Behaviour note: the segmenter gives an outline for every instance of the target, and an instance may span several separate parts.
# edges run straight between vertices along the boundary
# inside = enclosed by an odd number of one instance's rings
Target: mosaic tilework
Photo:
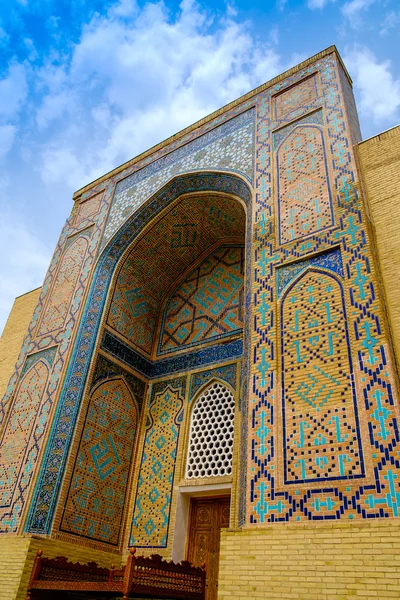
[[[332,55],[323,58],[259,96],[256,141],[257,220],[254,251],[255,268],[254,297],[254,361],[250,383],[248,447],[242,453],[243,465],[249,452],[247,503],[240,506],[240,523],[261,523],[295,520],[299,521],[388,517],[399,516],[400,500],[400,466],[397,455],[400,440],[397,422],[399,413],[390,356],[387,348],[385,324],[368,243],[368,232],[364,223],[363,204],[354,185],[355,173],[350,139],[336,56]],[[280,333],[277,329],[276,300],[276,269],[301,258],[308,260],[315,254],[336,248],[340,244],[344,276],[345,301],[349,335],[349,354],[353,364],[354,378],[362,432],[369,432],[362,437],[366,469],[366,479],[339,479],[323,485],[294,483],[287,485],[280,483],[276,459],[281,440],[276,438],[280,418],[276,411],[280,383],[276,343]],[[297,80],[316,71],[320,73],[319,97],[309,105],[300,107],[298,117],[308,111],[323,109],[327,138],[326,152],[331,171],[331,188],[335,204],[336,226],[303,239],[290,242],[280,248],[275,246],[272,177],[274,157],[271,152],[272,132],[285,126],[284,118],[273,121],[271,117],[271,92],[290,86]]]
[[[154,384],[152,389],[146,428],[147,429],[141,461],[131,532],[130,545],[137,547],[163,548],[167,546],[170,512],[175,466],[176,453],[179,439],[180,425],[182,421],[186,378]]]
[[[91,197],[87,200],[78,205],[74,222],[75,227],[76,226],[80,225],[88,219],[91,219],[99,212],[103,198],[103,192],[99,192]]]
[[[285,115],[295,119],[295,114],[292,113],[297,109],[311,104],[318,97],[317,78],[316,73],[300,82],[293,88],[284,91],[278,94],[273,97],[274,109],[275,118],[280,118]]]
[[[43,335],[60,329],[64,324],[70,304],[71,300],[73,296],[88,247],[88,240],[86,235],[80,235],[70,240],[70,244],[67,244],[59,265],[58,271],[49,295],[49,300],[40,323],[37,335]]]
[[[27,354],[31,354],[58,344],[57,356],[55,357],[48,395],[51,403],[55,400],[53,396],[56,392],[65,363],[65,359],[68,355],[69,345],[73,335],[85,290],[90,276],[94,257],[106,215],[113,188],[112,182],[106,182],[101,184],[95,192],[90,191],[83,196],[84,201],[101,191],[103,195],[100,209],[92,218],[88,217],[79,222],[79,226],[74,226],[74,212],[68,219],[62,231],[42,286],[39,301],[34,313],[13,374],[10,379],[7,391],[0,403],[0,424],[4,419],[8,405],[21,374]],[[74,299],[70,304],[63,328],[42,336],[37,336],[37,326],[45,311],[47,302],[55,281],[63,254],[68,247],[76,238],[78,233],[89,240],[86,256],[82,266],[75,290]]]
[[[132,394],[122,377],[101,381],[91,392],[84,427],[82,432],[60,527],[61,531],[115,545],[119,545],[131,464],[138,423],[138,408]]]
[[[209,381],[216,378],[227,382],[236,391],[236,382],[238,363],[228,365],[219,367],[218,368],[210,369],[191,375],[190,382],[189,402],[193,399],[199,389],[205,385]]]
[[[34,430],[32,441],[27,468],[29,475],[24,478],[24,485],[18,488],[18,495],[8,511],[8,519],[18,527],[21,521],[20,517],[26,505],[26,499],[30,493],[29,486],[35,478],[36,461],[47,435],[47,430],[54,403],[57,399],[58,387],[69,348],[76,324],[85,290],[91,271],[95,252],[106,213],[107,205],[103,205],[92,221],[89,217],[79,223],[79,227],[74,227],[73,223],[74,215],[69,218],[62,232],[43,284],[38,304],[35,310],[15,368],[15,372],[10,379],[7,391],[0,404],[0,423],[4,420],[10,399],[14,400],[17,386],[26,370],[25,365],[41,352],[45,352],[48,356],[42,355],[47,363],[52,362],[48,384],[46,385],[38,416],[39,424]],[[42,318],[46,316],[48,302],[59,273],[60,262],[68,249],[80,236],[88,240],[86,252],[69,306],[61,328],[43,335],[38,335],[38,324]],[[79,236],[75,234],[80,230]]]
[[[226,248],[222,247],[216,251],[199,265],[184,281],[171,297],[166,306],[163,318],[158,349],[159,354],[168,352],[236,334],[241,332],[243,325],[243,292],[244,248]]]
[[[276,155],[278,186],[277,184],[278,204],[279,236],[280,243],[285,243],[312,234],[333,224],[333,215],[325,146],[322,131],[314,125],[302,125],[300,119],[298,126],[292,130],[282,142]]]
[[[55,353],[43,351],[29,357],[27,362],[30,366],[26,369],[17,389],[13,404],[2,434],[0,446],[0,533],[13,533],[17,531],[28,489],[33,473],[33,469],[44,433],[46,423],[51,405],[45,394],[50,370]]]
[[[352,373],[347,326],[341,285],[337,279],[321,271],[311,268],[292,284],[284,295],[281,306],[281,328],[282,332],[281,355],[284,468],[285,483],[313,481],[355,477],[364,474],[354,383]]]
[[[206,133],[190,143],[159,159],[148,166],[134,173],[117,184],[102,242],[102,248],[107,243],[126,219],[153,194],[171,178],[181,173],[206,169],[227,170],[241,174],[251,181],[253,170],[254,111],[249,110]]]
[[[146,388],[146,384],[119,365],[113,362],[104,356],[99,354],[97,357],[95,368],[91,383],[91,389],[100,382],[104,380],[121,376],[126,380],[131,391],[140,410],[141,410],[143,400]]]
[[[324,124],[323,110],[319,109],[312,112],[306,115],[295,121],[293,121],[277,130],[274,131],[272,135],[272,148],[274,152],[278,149],[282,142],[288,135],[290,133],[301,123],[301,125],[312,124],[320,125],[322,128]]]
[[[39,351],[51,345],[60,344],[54,364],[49,391],[49,398],[53,401],[59,384],[60,378],[64,373],[65,359],[69,354],[69,346],[75,329],[77,316],[81,307],[81,303],[91,273],[94,257],[97,252],[99,240],[103,232],[105,221],[114,193],[115,183],[142,169],[159,158],[166,157],[178,149],[187,147],[202,136],[209,133],[213,134],[213,130],[220,125],[224,124],[253,107],[254,102],[250,99],[236,105],[229,110],[217,115],[200,126],[176,137],[168,143],[142,157],[132,165],[105,181],[101,181],[95,186],[82,194],[80,201],[84,203],[88,200],[98,198],[98,194],[102,194],[100,209],[97,213],[90,215],[81,213],[83,220],[78,222],[78,226],[74,225],[74,212],[64,225],[43,284],[38,304],[33,316],[17,362],[6,392],[0,403],[0,424],[4,420],[10,400],[20,377],[22,368],[27,354]],[[92,226],[91,237],[87,255],[81,271],[75,294],[75,298],[71,305],[63,330],[54,335],[35,338],[35,333],[38,321],[41,317],[47,300],[47,295],[53,283],[67,239],[79,231]],[[208,188],[209,174],[205,173],[205,189],[215,189]],[[235,186],[223,186],[227,192],[234,191]],[[185,191],[190,191],[190,185],[186,185]],[[195,185],[193,189],[199,189],[199,185]],[[203,136],[203,140],[210,139]],[[179,185],[182,181],[175,182]]]
[[[351,140],[351,144],[355,145],[361,142],[362,138],[355,100],[350,83],[341,65],[338,66],[339,77],[343,95],[343,99],[346,106],[346,112],[345,117],[347,118]]]
[[[243,341],[241,338],[233,341],[201,349],[197,351],[193,350],[189,352],[168,358],[160,359],[153,361],[147,359],[137,352],[129,345],[123,342],[106,331],[103,337],[101,344],[102,349],[112,356],[120,360],[132,368],[150,379],[157,378],[178,372],[183,372],[191,369],[223,362],[243,356]]]
[[[203,254],[217,243],[223,243],[224,238],[236,238],[244,240],[245,228],[245,214],[239,203],[226,196],[214,194],[205,194],[194,198],[189,195],[173,204],[167,214],[153,226],[131,251],[121,267],[107,320],[108,326],[115,330],[138,349],[150,356],[162,304],[170,294],[174,281],[180,282],[183,273]]]
[[[318,267],[329,270],[344,278],[344,273],[340,248],[314,256],[308,259],[282,266],[276,269],[276,291],[278,299],[287,285],[297,276],[311,266]]]
[[[34,492],[26,525],[26,531],[34,533],[45,533],[50,531],[57,497],[70,445],[81,398],[95,344],[97,334],[106,300],[109,285],[117,263],[127,248],[143,230],[146,225],[174,200],[183,194],[199,191],[216,191],[233,195],[242,199],[248,205],[251,201],[251,191],[244,181],[230,174],[204,172],[200,174],[183,175],[175,179],[152,198],[150,203],[137,211],[122,228],[97,263],[83,313],[61,395],[59,399],[41,468]],[[110,199],[111,192],[109,189],[105,198]]]
[[[23,368],[21,372],[22,378],[28,370],[39,360],[45,360],[50,366],[53,364],[57,351],[57,347],[55,346],[30,355],[27,357]]]

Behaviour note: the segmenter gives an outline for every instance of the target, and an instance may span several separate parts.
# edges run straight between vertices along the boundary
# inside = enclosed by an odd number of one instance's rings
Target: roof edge
[[[392,127],[367,138],[358,143],[358,146],[368,143],[378,143],[383,140],[390,138],[400,133],[400,124],[399,124]]]
[[[144,158],[159,150],[215,118],[220,115],[256,96],[272,86],[302,69],[330,54],[335,54],[351,85],[352,83],[351,78],[335,45],[331,45],[320,52],[280,74],[263,84],[224,106],[173,135],[126,162],[115,168],[76,191],[72,197],[75,200],[83,194],[113,176],[132,166]]]

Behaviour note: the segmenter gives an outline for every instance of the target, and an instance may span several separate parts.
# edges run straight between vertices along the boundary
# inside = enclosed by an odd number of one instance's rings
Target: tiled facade
[[[164,310],[159,339],[158,351],[159,355],[200,344],[208,340],[215,340],[241,333],[243,326],[243,290],[244,248],[222,248],[217,250],[198,266],[180,285],[167,302]]]
[[[185,469],[191,410],[199,394],[217,382],[233,391],[236,408],[232,475],[214,481],[232,487],[231,524],[237,528],[236,545],[256,531],[289,527],[317,527],[327,522],[363,523],[400,516],[400,472],[396,367],[370,230],[352,147],[360,138],[351,84],[336,52],[332,47],[100,180],[76,196],[76,205],[62,233],[13,377],[2,405],[0,530],[4,533],[43,534],[111,553],[124,552],[130,544],[171,557],[181,489],[186,486]]]

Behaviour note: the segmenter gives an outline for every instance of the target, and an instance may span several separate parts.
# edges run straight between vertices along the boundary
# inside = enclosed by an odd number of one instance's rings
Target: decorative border
[[[199,372],[191,375],[190,378],[189,394],[188,399],[189,403],[190,403],[200,388],[204,386],[209,381],[215,378],[225,381],[236,391],[237,385],[237,373],[238,363],[234,363],[225,366],[221,366],[214,369]]]
[[[340,247],[324,253],[313,256],[311,258],[284,265],[276,268],[276,285],[277,297],[280,298],[286,287],[291,281],[310,266],[319,267],[329,270],[344,278],[344,272]]]
[[[101,342],[101,349],[123,362],[133,369],[150,379],[155,379],[167,375],[178,372],[196,368],[200,366],[218,363],[235,358],[240,358],[243,353],[243,340],[240,339],[210,347],[197,351],[175,357],[153,361],[147,359],[117,337],[113,336],[110,332],[106,331]]]

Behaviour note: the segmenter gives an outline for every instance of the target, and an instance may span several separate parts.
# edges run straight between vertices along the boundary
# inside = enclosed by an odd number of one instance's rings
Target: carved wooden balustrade
[[[176,564],[171,561],[164,560],[157,554],[147,557],[135,556],[136,549],[132,548],[128,557],[126,565],[120,569],[99,567],[95,562],[84,564],[69,562],[66,557],[46,558],[40,549],[35,559],[28,588],[27,600],[41,599],[39,590],[52,590],[89,593],[87,595],[98,593],[115,596],[122,595],[123,600],[128,600],[130,596],[146,598],[158,598],[186,600],[204,600],[205,596],[206,575],[205,566],[195,567],[187,561]]]

